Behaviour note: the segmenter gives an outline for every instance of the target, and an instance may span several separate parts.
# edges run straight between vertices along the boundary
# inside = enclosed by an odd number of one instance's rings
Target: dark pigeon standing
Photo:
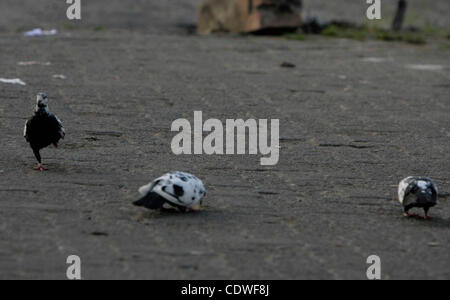
[[[430,178],[424,177],[409,177],[404,179],[400,182],[399,187],[398,193],[400,202],[404,207],[404,215],[407,217],[413,217],[418,215],[408,213],[411,208],[423,208],[425,212],[424,219],[429,219],[428,213],[429,209],[437,204],[438,189],[434,182]]]
[[[37,96],[37,102],[34,116],[26,122],[24,130],[24,136],[28,143],[29,143],[38,162],[38,167],[34,170],[42,171],[49,170],[42,165],[42,161],[40,153],[40,150],[49,146],[52,144],[57,148],[58,146],[58,142],[65,137],[65,131],[60,119],[49,111],[48,104],[48,99],[47,95],[43,93],[39,93]]]

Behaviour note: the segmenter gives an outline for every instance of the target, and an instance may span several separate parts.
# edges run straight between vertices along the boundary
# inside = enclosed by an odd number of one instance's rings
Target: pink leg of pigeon
[[[34,169],[37,171],[46,171],[49,169],[40,164],[38,164],[38,166]]]
[[[429,216],[428,213],[424,213],[426,214],[422,217],[421,218],[425,220],[429,220],[433,218]]]
[[[432,219],[433,218],[428,215],[429,209],[430,208],[425,208],[424,210],[424,214],[423,219],[426,220]]]
[[[418,217],[418,214],[411,214],[407,212],[405,212],[404,215],[406,217]]]

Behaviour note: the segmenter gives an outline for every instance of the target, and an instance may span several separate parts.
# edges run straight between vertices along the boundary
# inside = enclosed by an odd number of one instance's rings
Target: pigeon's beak
[[[199,203],[196,204],[196,205],[191,208],[193,211],[197,211],[202,209],[203,203],[203,199],[201,199]]]
[[[200,203],[198,204],[194,205],[196,206],[191,207],[191,210],[196,211],[201,210],[201,206],[202,207]]]

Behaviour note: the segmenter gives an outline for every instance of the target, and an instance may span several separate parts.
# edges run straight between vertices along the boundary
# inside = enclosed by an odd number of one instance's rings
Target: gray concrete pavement
[[[449,51],[443,40],[422,46],[372,41],[363,42],[312,37],[300,42],[280,38],[224,36],[199,37],[185,34],[177,24],[190,24],[193,5],[186,4],[161,23],[170,22],[168,34],[148,20],[146,32],[107,24],[120,21],[105,14],[101,21],[86,20],[86,28],[61,31],[57,36],[29,39],[15,32],[15,26],[38,25],[40,21],[20,22],[18,17],[7,23],[2,17],[0,39],[0,77],[22,79],[28,84],[24,87],[0,83],[0,132],[2,139],[0,163],[0,279],[65,279],[67,255],[76,254],[82,258],[82,276],[90,279],[365,279],[367,256],[374,254],[381,256],[384,279],[449,279],[450,211],[449,202],[450,154]],[[205,118],[276,118],[280,119],[281,153],[279,165],[272,167],[260,167],[259,156],[176,156],[171,153],[171,122],[178,118],[193,119],[193,110],[202,110]],[[205,209],[201,213],[181,215],[147,212],[130,205],[138,197],[137,188],[170,169],[193,172],[205,182],[208,192]],[[63,120],[68,134],[60,149],[44,149],[43,156],[51,170],[44,173],[33,172],[34,156],[22,137],[23,124],[33,109],[35,93],[47,91],[52,109]],[[399,180],[414,173],[432,176],[441,188],[440,205],[430,212],[434,219],[430,221],[404,219],[395,195]],[[439,65],[441,69],[417,71],[410,65]],[[51,62],[51,65],[18,66],[19,61]],[[279,68],[283,60],[297,64],[295,69]],[[68,80],[53,79],[53,74],[64,74]],[[140,25],[138,17],[130,21],[134,29]],[[165,11],[164,4],[155,4],[155,11]],[[92,30],[101,23],[106,25],[104,30]],[[42,21],[49,27],[59,21]],[[11,16],[21,16],[16,10],[11,10]]]

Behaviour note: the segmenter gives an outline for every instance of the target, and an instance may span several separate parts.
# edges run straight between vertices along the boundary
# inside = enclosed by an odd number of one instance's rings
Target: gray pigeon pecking
[[[429,219],[428,213],[430,208],[435,206],[437,203],[438,190],[436,185],[430,178],[424,177],[407,177],[400,182],[398,190],[399,201],[403,205],[404,209],[404,215],[407,217],[417,216],[418,215],[408,213],[412,208],[423,208],[425,212],[424,219]]]

